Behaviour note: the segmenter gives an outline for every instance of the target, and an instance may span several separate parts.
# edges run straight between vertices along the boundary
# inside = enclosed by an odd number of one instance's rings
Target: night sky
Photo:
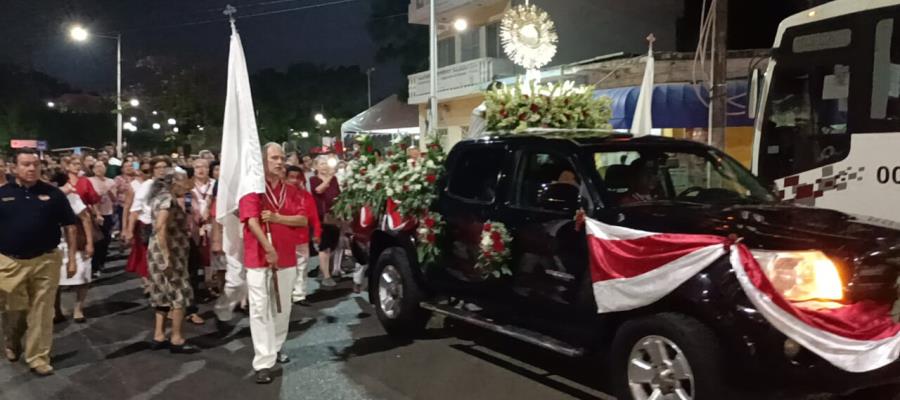
[[[396,65],[375,65],[375,47],[366,28],[370,12],[370,0],[226,0],[2,0],[0,7],[0,62],[12,62],[44,72],[81,89],[107,92],[115,89],[115,41],[96,38],[82,45],[68,40],[67,29],[75,22],[81,22],[93,32],[123,32],[124,86],[129,86],[128,71],[138,59],[147,56],[176,57],[179,62],[209,65],[220,71],[224,83],[230,27],[221,12],[228,3],[238,8],[237,21],[251,72],[266,68],[282,68],[294,63],[309,62],[326,65],[359,65],[362,69],[377,66],[373,78],[376,98],[386,97],[406,81]],[[320,5],[324,6],[270,15],[241,18],[250,15]]]

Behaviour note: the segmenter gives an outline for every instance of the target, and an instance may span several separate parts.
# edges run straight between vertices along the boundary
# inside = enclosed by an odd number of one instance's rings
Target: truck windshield
[[[757,204],[774,202],[775,198],[751,173],[734,160],[715,151],[703,149],[676,151],[634,149],[622,151],[605,151],[595,152],[593,157],[596,168],[605,185],[607,204],[622,206],[659,202],[683,202],[713,204]]]

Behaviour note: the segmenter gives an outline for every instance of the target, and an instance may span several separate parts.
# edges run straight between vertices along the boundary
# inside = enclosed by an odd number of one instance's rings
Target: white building
[[[503,51],[499,36],[499,25],[505,11],[514,5],[522,4],[525,0],[434,0],[439,23],[437,96],[439,104],[438,128],[446,147],[461,139],[467,130],[472,110],[482,102],[482,92],[494,81],[525,73],[522,69],[509,61]],[[683,10],[683,0],[533,0],[530,2],[547,11],[556,24],[559,41],[557,55],[546,70],[553,71],[546,77],[550,79],[563,77],[587,83],[590,75],[571,76],[566,73],[566,66],[600,55],[618,52],[641,53],[646,52],[646,36],[652,32],[658,39],[654,46],[659,51],[674,50],[676,37],[676,23]],[[420,127],[424,132],[430,81],[429,71],[409,75],[409,104],[419,105]],[[410,0],[409,23],[429,25],[429,0]],[[467,20],[468,28],[460,33],[453,29],[453,22],[461,18]]]

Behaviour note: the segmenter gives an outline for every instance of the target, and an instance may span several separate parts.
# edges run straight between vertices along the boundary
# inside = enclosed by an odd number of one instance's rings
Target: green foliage
[[[261,142],[273,141],[277,142],[294,141],[305,149],[320,145],[322,136],[329,135],[325,132],[330,129],[332,138],[338,136],[341,123],[366,109],[367,90],[366,85],[366,75],[357,66],[328,68],[312,64],[304,63],[290,66],[284,72],[271,69],[262,70],[251,76],[251,82]],[[328,120],[328,124],[321,128],[314,119],[316,113],[322,113]],[[295,132],[306,131],[310,133],[309,138],[303,139],[291,134],[292,128]]]
[[[367,26],[377,48],[376,53],[376,61],[381,62],[395,61],[399,62],[401,71],[406,76],[426,70],[428,66],[428,26],[408,23],[409,0],[371,0],[372,14]],[[408,86],[405,80],[392,91],[400,93],[400,98],[405,100],[408,96]]]
[[[486,117],[488,130],[493,131],[519,133],[531,128],[566,129],[607,129],[611,128],[608,122],[612,115],[610,99],[606,98],[594,99],[592,86],[577,87],[571,83],[562,83],[536,84],[532,82],[527,87],[520,84],[494,88],[485,93]]]

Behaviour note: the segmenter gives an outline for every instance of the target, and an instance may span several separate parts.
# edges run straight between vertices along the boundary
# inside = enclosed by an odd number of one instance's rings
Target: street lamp
[[[137,117],[132,116],[131,118],[130,116],[130,121],[133,123],[137,122]]]
[[[309,132],[307,131],[301,131],[300,134],[301,137],[304,138],[308,138],[309,136]]]
[[[158,123],[154,123],[153,122],[152,127],[154,130],[158,130],[161,129],[161,125]]]
[[[167,121],[168,124],[171,125],[176,125],[177,122],[176,121],[174,118],[169,118]]]
[[[466,19],[462,18],[458,18],[454,21],[453,25],[454,29],[458,32],[460,32],[465,31],[468,27],[468,23]]]
[[[173,130],[174,133],[178,133],[179,132],[179,128],[178,127],[174,127]]]
[[[140,104],[139,100],[135,98],[131,98],[133,99],[130,99],[129,104],[133,107],[138,107]]]
[[[316,122],[318,122],[319,125],[325,125],[327,124],[327,120],[322,113],[317,113],[314,118]]]
[[[156,116],[157,114],[158,116],[158,112],[154,110],[153,112],[152,110],[152,115]]]
[[[116,40],[117,46],[117,76],[116,101],[117,127],[117,157],[121,160],[123,152],[123,138],[122,131],[123,123],[121,91],[122,75],[122,71],[121,67],[122,61],[122,39],[121,34],[110,35],[92,34],[83,26],[76,24],[71,27],[69,32],[70,38],[76,42],[86,42],[92,36],[108,39],[112,39]],[[134,102],[138,101],[135,98]]]
[[[51,101],[48,101],[46,104],[48,108],[55,108],[55,103]]]

